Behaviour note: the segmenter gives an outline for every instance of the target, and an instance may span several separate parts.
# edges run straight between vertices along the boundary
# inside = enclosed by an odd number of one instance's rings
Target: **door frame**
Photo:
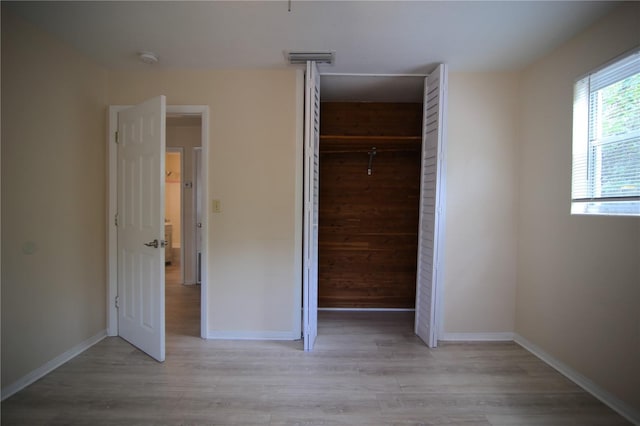
[[[198,229],[198,201],[200,201],[200,214],[202,218],[205,214],[203,199],[204,194],[201,187],[203,182],[202,175],[202,146],[198,147],[194,147],[192,151],[192,174],[191,179],[193,183],[194,195],[192,198],[192,211],[193,221],[195,228],[197,234],[193,236],[194,240],[195,273],[195,277],[194,284],[201,284],[202,280],[199,267],[198,256],[199,251],[198,246],[198,240],[197,233],[200,233],[200,246],[202,247],[203,236],[202,231],[202,226]],[[200,159],[200,167],[197,166],[198,158]],[[198,278],[200,273],[200,280]],[[202,255],[200,261],[202,261]]]
[[[446,129],[447,121],[445,112],[444,121],[444,138],[443,136],[439,162],[440,172],[436,171],[441,180],[438,184],[440,192],[440,197],[436,206],[441,216],[439,221],[436,224],[437,228],[434,233],[434,245],[435,243],[435,235],[438,234],[437,254],[435,257],[434,267],[438,272],[435,279],[432,283],[434,303],[433,324],[430,326],[435,329],[436,337],[436,342],[440,339],[443,334],[442,324],[443,312],[442,306],[443,300],[444,266],[444,244],[446,229],[446,209],[446,179],[447,147]],[[427,74],[392,74],[370,73],[342,73],[320,72],[320,77],[342,76],[358,78],[359,77],[368,77],[393,78],[397,77],[428,78],[431,73]],[[416,284],[416,305],[418,302],[418,287]],[[421,165],[421,180],[424,172],[422,163]],[[420,265],[419,263],[416,268],[419,269]],[[306,88],[307,87],[303,87],[303,92]],[[426,103],[425,99],[422,104]]]
[[[118,317],[115,302],[117,294],[117,229],[115,225],[115,219],[117,211],[117,146],[115,137],[118,127],[118,112],[131,107],[131,105],[110,105],[107,112],[107,135],[106,139],[107,147],[106,181],[107,185],[106,198],[106,237],[107,245],[106,249],[107,265],[106,271],[107,287],[106,309],[107,317],[107,336],[118,336]],[[203,202],[207,197],[209,174],[209,105],[166,105],[167,114],[180,114],[199,115],[201,119],[202,177],[202,186]],[[208,260],[208,239],[204,237],[202,248],[202,258],[206,260],[202,262],[201,289],[201,333],[201,337],[205,339],[208,334],[208,285],[208,274],[206,258]],[[202,232],[204,236],[208,235],[208,214],[204,208],[202,220]]]

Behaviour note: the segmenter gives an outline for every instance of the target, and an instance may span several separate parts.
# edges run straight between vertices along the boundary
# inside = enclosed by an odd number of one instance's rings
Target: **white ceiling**
[[[321,72],[340,73],[429,73],[439,62],[447,62],[451,71],[491,71],[520,69],[576,34],[611,9],[615,2],[577,1],[470,1],[293,1],[290,13],[287,1],[209,1],[111,2],[59,1],[2,3],[29,21],[53,34],[108,69],[245,68],[286,68],[285,52],[292,50],[331,50],[336,52],[336,65],[321,67]],[[161,62],[152,66],[137,61],[138,51],[152,51],[159,56]],[[351,78],[350,87],[359,79]],[[325,79],[329,85],[336,79]]]

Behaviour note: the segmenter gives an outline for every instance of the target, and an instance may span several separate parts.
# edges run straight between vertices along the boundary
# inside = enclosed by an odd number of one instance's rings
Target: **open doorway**
[[[175,335],[200,336],[201,291],[200,290],[201,264],[198,260],[201,223],[198,219],[196,206],[201,204],[202,191],[197,190],[202,181],[201,167],[196,160],[201,150],[202,123],[200,115],[169,113],[166,120],[165,195],[165,283],[166,330],[168,336]]]
[[[154,163],[159,165],[157,179],[146,179],[146,183],[164,187],[166,182],[165,165],[166,146],[172,147],[173,142],[166,144],[165,134],[169,134],[169,141],[175,128],[189,128],[198,134],[198,145],[192,148],[199,153],[186,156],[187,148],[183,149],[181,176],[182,207],[180,249],[185,252],[176,256],[174,250],[172,259],[179,259],[182,266],[180,273],[175,274],[179,289],[190,292],[193,298],[176,298],[174,306],[165,306],[165,265],[164,210],[164,196],[143,197],[138,205],[147,210],[144,217],[160,218],[151,230],[156,240],[143,244],[136,240],[135,245],[150,246],[161,261],[154,263],[153,268],[141,268],[139,263],[132,262],[130,267],[148,270],[156,277],[162,277],[160,286],[153,285],[148,288],[161,290],[149,297],[145,291],[139,301],[147,307],[146,312],[154,313],[154,330],[158,331],[153,337],[150,349],[139,338],[128,340],[159,361],[164,359],[165,335],[166,317],[165,313],[168,308],[176,313],[175,333],[169,332],[169,339],[186,334],[208,338],[207,286],[207,261],[198,262],[198,267],[188,268],[187,256],[189,244],[184,240],[190,235],[192,240],[196,240],[195,232],[206,234],[208,219],[206,214],[199,215],[196,232],[195,209],[184,202],[188,187],[198,185],[192,192],[206,198],[208,182],[208,161],[209,107],[204,105],[181,106],[166,105],[164,95],[133,106],[109,106],[109,131],[107,140],[108,162],[108,197],[107,222],[108,236],[107,259],[107,334],[111,336],[123,335],[123,328],[119,313],[141,304],[130,303],[130,294],[121,290],[119,272],[125,263],[119,260],[120,231],[124,230],[127,218],[120,216],[119,198],[122,194],[121,188],[129,186],[118,184],[124,168],[119,167],[121,149],[126,143],[125,139],[119,140],[121,119],[121,114],[130,111],[138,115],[140,107],[158,104],[158,115],[153,122],[155,131],[143,133],[159,138],[145,145],[161,158]],[[193,157],[199,157],[198,176],[193,176],[187,171]],[[201,243],[198,249],[203,260],[207,258],[207,241],[199,236]],[[148,319],[136,311],[135,318],[138,324]],[[193,204],[204,205],[203,201],[192,200]],[[189,323],[189,332],[184,332],[185,325]],[[176,120],[180,122],[178,126],[174,126]],[[191,225],[187,224],[192,216]],[[193,243],[192,253],[196,250]],[[140,274],[133,274],[134,279]]]

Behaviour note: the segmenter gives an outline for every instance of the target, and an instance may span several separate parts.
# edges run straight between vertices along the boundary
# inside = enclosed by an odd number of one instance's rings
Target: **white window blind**
[[[640,48],[631,53],[591,73],[577,81],[574,88],[573,129],[572,205],[571,214],[634,215],[640,216]]]

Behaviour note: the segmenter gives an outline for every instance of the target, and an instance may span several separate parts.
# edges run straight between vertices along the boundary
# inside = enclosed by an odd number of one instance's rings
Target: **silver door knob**
[[[144,243],[145,246],[157,248],[159,247],[159,241],[156,239],[153,240],[153,241],[146,243]]]

